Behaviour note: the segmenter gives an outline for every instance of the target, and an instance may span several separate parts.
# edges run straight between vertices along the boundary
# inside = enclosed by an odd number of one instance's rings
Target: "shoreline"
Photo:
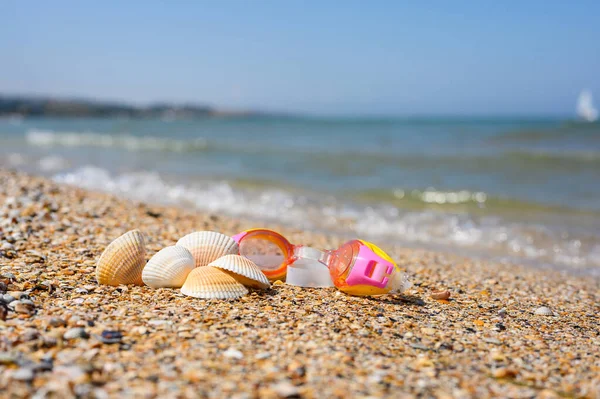
[[[418,209],[400,207],[384,202],[361,202],[341,195],[341,201],[332,192],[325,195],[295,187],[264,184],[260,186],[238,185],[236,181],[202,179],[194,181],[176,180],[155,172],[112,173],[100,167],[85,167],[54,174],[52,179],[59,183],[66,183],[88,190],[113,194],[121,198],[142,202],[148,198],[156,205],[194,208],[199,212],[224,213],[237,218],[256,221],[253,225],[274,224],[274,214],[279,215],[279,224],[327,235],[350,237],[357,236],[386,246],[396,244],[408,248],[447,253],[501,263],[525,264],[533,267],[563,271],[573,274],[600,277],[600,246],[598,242],[598,219],[592,214],[569,215],[558,213],[537,214],[526,209],[510,216],[492,213],[488,214],[465,209],[455,213],[433,207]]]
[[[565,275],[557,271],[474,260],[455,255],[397,247],[384,248],[411,277],[413,288],[403,295],[363,298],[349,297],[333,289],[306,289],[276,284],[264,294],[253,293],[237,301],[205,301],[183,296],[178,290],[98,286],[93,273],[97,258],[112,240],[128,230],[138,228],[147,236],[147,257],[193,230],[214,230],[230,235],[257,226],[247,220],[173,207],[146,204],[59,184],[46,179],[0,169],[0,279],[15,296],[26,292],[21,313],[9,308],[6,321],[0,320],[0,389],[17,398],[43,392],[89,397],[107,395],[168,395],[177,392],[183,397],[255,397],[400,397],[417,395],[439,397],[517,397],[543,395],[547,397],[600,397],[600,353],[600,330],[596,319],[600,311],[599,279]],[[340,237],[265,224],[283,234],[292,242],[333,249],[345,241]],[[116,345],[103,342],[102,331],[120,330],[123,336]],[[450,302],[431,299],[432,290],[450,289]],[[547,307],[553,315],[534,314],[541,307]]]
[[[169,205],[195,206],[200,211],[217,212],[258,220],[271,220],[286,225],[338,235],[349,233],[385,245],[402,240],[402,245],[446,252],[459,248],[464,256],[479,256],[498,261],[551,265],[597,275],[600,268],[600,192],[594,183],[600,159],[594,129],[578,126],[561,127],[552,122],[525,123],[516,119],[507,125],[467,118],[459,124],[431,120],[426,124],[394,119],[369,126],[350,119],[313,121],[266,120],[128,121],[116,119],[55,120],[48,118],[37,121],[25,120],[19,125],[0,123],[1,134],[5,137],[0,164],[89,189],[110,192],[123,197]],[[373,139],[363,143],[365,133],[373,134]],[[466,149],[459,143],[470,143]]]

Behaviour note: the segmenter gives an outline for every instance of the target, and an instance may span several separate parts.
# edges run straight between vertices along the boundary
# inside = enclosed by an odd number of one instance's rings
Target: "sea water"
[[[49,176],[56,181],[150,202],[191,206],[201,210],[251,218],[257,221],[275,221],[282,224],[372,240],[384,246],[397,245],[440,249],[505,261],[547,266],[576,273],[600,275],[600,124],[536,118],[314,118],[255,116],[251,117],[168,120],[147,119],[0,119],[0,166]]]

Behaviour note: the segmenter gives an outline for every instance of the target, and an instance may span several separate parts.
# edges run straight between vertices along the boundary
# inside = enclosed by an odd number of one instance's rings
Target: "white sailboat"
[[[598,118],[598,110],[594,106],[591,91],[584,89],[580,94],[578,98],[577,105],[577,114],[579,117],[581,119],[588,122],[595,122]]]

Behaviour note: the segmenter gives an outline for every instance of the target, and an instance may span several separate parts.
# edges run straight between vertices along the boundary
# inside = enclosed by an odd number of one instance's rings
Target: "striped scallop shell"
[[[239,255],[229,254],[231,255],[226,255],[210,263],[209,266],[215,267],[226,271],[242,284],[249,287],[260,289],[267,289],[270,285],[269,280],[256,264],[249,259]]]
[[[207,231],[201,231],[188,234],[179,240],[176,245],[185,247],[191,252],[195,260],[195,267],[205,266],[222,256],[229,254],[237,254],[239,249],[237,243],[230,237],[217,232]]]
[[[248,289],[225,271],[214,267],[207,266],[196,268],[190,272],[184,284],[181,289],[181,292],[186,295],[198,298],[211,299],[227,299],[238,298],[248,293]]]
[[[117,238],[107,247],[98,260],[96,268],[96,277],[99,284],[117,286],[123,284],[130,284],[143,285],[142,277],[142,273],[145,263],[145,242],[143,234],[138,230],[132,230]]]
[[[169,246],[156,253],[147,263],[142,272],[142,279],[145,284],[153,288],[160,288],[164,287],[179,288],[183,285],[188,275],[195,267],[195,262],[193,256],[185,247],[177,246]]]

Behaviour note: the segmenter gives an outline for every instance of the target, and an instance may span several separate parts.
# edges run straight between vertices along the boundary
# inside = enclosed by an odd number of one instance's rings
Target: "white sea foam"
[[[156,172],[145,172],[129,173],[116,176],[111,176],[106,170],[91,166],[87,166],[71,172],[59,174],[54,177],[56,181],[78,186],[88,189],[105,191],[137,200],[146,201],[151,198],[165,204],[180,204],[191,205],[200,209],[213,212],[225,212],[231,215],[241,215],[288,221],[301,221],[305,215],[304,209],[295,206],[296,202],[294,197],[290,194],[276,189],[266,190],[257,195],[234,189],[225,181],[211,181],[188,186],[165,182]]]
[[[425,203],[442,205],[443,204],[461,204],[471,202],[473,202],[481,204],[486,202],[487,198],[487,194],[483,192],[472,192],[467,190],[451,191],[439,191],[429,187],[426,191],[413,190],[409,193],[413,198],[417,198]],[[396,198],[403,199],[406,195],[404,191],[405,190],[397,189],[393,193]]]
[[[380,242],[431,245],[448,248],[460,248],[491,254],[499,258],[507,255],[515,259],[525,259],[598,273],[600,269],[600,246],[593,240],[566,238],[544,227],[507,222],[495,217],[475,218],[466,214],[451,214],[435,211],[404,212],[390,205],[370,206],[359,206],[336,202],[333,198],[321,199],[297,195],[278,189],[269,189],[258,192],[236,189],[225,181],[211,181],[187,185],[169,183],[154,172],[127,173],[115,176],[100,168],[89,166],[71,172],[58,174],[53,178],[57,181],[93,190],[100,190],[142,201],[150,199],[165,204],[192,206],[201,210],[273,221],[304,229],[322,229],[345,233],[350,229],[358,236]],[[473,200],[471,193],[468,200]]]
[[[30,145],[50,147],[52,146],[81,147],[121,148],[130,151],[168,151],[181,152],[193,150],[201,150],[207,148],[207,141],[201,138],[188,140],[177,140],[166,138],[143,136],[136,136],[128,134],[113,135],[90,132],[57,132],[50,130],[31,129],[26,132],[26,140]]]
[[[517,223],[509,223],[494,217],[477,219],[465,214],[455,215],[434,211],[426,211],[401,213],[396,217],[391,217],[392,213],[384,207],[366,212],[357,221],[355,228],[358,234],[385,239],[392,239],[397,236],[400,241],[412,243],[433,244],[444,247],[469,249],[497,256],[509,255],[513,259],[525,259],[570,268],[585,269],[590,273],[600,274],[600,246],[594,244],[596,240],[592,237],[584,240],[585,245],[580,240],[566,238],[556,231],[552,231],[541,225],[529,225]]]

